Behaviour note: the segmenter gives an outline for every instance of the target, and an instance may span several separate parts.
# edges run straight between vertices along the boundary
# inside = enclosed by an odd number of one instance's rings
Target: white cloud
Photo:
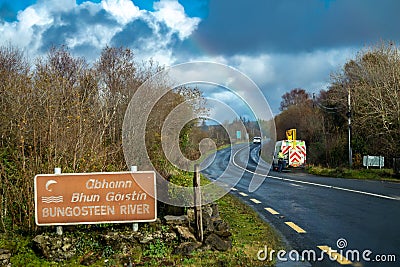
[[[299,87],[303,88],[309,91],[318,91],[323,88],[315,88],[315,86],[325,84],[329,81],[331,73],[340,69],[346,61],[350,59],[355,52],[355,50],[348,48],[344,48],[340,49],[320,50],[307,53],[291,54],[282,54],[274,56],[272,62],[276,66],[277,72],[276,82],[286,80],[286,90],[288,91],[294,88]]]
[[[193,61],[200,60],[205,60],[217,62],[231,66],[236,68],[255,82],[255,83],[262,91],[269,103],[274,113],[278,113],[281,96],[292,89],[297,88],[302,88],[311,93],[315,92],[318,93],[321,89],[325,89],[329,85],[330,73],[337,71],[344,65],[344,63],[354,56],[356,50],[351,48],[343,48],[341,49],[319,50],[307,53],[289,54],[262,53],[253,55],[249,55],[239,54],[228,57],[217,56],[213,57],[202,56],[197,58],[192,58]],[[219,95],[218,97],[225,100],[229,95]],[[214,73],[210,73],[210,77],[219,74]],[[246,88],[242,90],[245,92]]]
[[[183,7],[178,1],[172,0],[163,0],[154,3],[154,9],[157,11],[153,13],[159,20],[164,22],[170,28],[177,32],[181,40],[186,38],[191,35],[196,28],[200,21],[200,18],[191,18],[186,15]]]
[[[210,94],[210,98],[216,99],[225,103],[230,103],[234,102],[238,100],[238,96],[237,96],[232,92],[226,89],[226,90],[219,89],[219,90]]]
[[[39,29],[48,27],[52,22],[53,24],[53,19],[47,10],[43,8],[39,5],[33,5],[23,10],[18,13],[16,22],[3,22],[0,26],[1,40],[1,44],[5,44],[10,43],[19,47],[24,48],[28,48],[29,52],[34,51],[37,47],[41,37],[35,34],[34,28]]]
[[[254,55],[234,55],[230,57],[220,57],[208,58],[203,56],[196,59],[200,60],[209,59],[232,66],[236,68],[255,82],[256,85],[260,88],[267,100],[274,114],[279,113],[279,105],[283,94],[295,88],[302,88],[311,93],[318,93],[321,89],[325,89],[329,85],[331,73],[337,71],[351,58],[355,55],[357,49],[349,48],[340,48],[342,49],[319,50],[307,53],[289,54],[262,53]],[[212,96],[228,102],[232,105],[240,104],[232,99],[230,94],[218,92]],[[216,74],[210,73],[211,77]],[[242,90],[245,92],[246,88]]]
[[[93,16],[103,8],[101,5],[88,1],[84,2],[83,2],[79,7],[88,11],[91,16]]]
[[[103,0],[101,3],[104,10],[111,14],[120,24],[125,24],[131,21],[135,18],[139,17],[141,13],[138,7],[134,5],[132,1],[128,0]]]
[[[58,12],[67,12],[75,8],[76,6],[76,0],[61,0],[63,1],[57,0],[41,0],[43,1],[39,1],[40,5],[40,6],[44,7],[50,11],[55,13]]]
[[[99,4],[88,2],[77,5],[75,0],[42,0],[18,13],[17,20],[12,22],[0,21],[0,45],[6,45],[10,43],[24,49],[31,58],[35,58],[52,43],[56,45],[67,44],[77,55],[86,57],[89,61],[97,58],[102,48],[108,45],[113,45],[116,35],[123,34],[118,46],[126,43],[134,49],[137,59],[144,60],[151,58],[163,65],[169,66],[183,61],[196,60],[211,61],[233,66],[252,79],[260,87],[270,104],[274,112],[277,112],[281,96],[286,92],[297,87],[303,88],[310,92],[317,92],[328,84],[330,73],[338,69],[355,54],[355,49],[347,48],[314,51],[306,53],[289,54],[260,53],[255,55],[243,54],[238,54],[230,56],[202,54],[198,57],[185,54],[187,58],[182,59],[180,51],[174,51],[173,46],[178,42],[188,37],[197,29],[200,19],[195,17],[189,17],[180,3],[176,0],[162,0],[154,4],[154,12],[141,10],[129,0],[103,0]],[[130,29],[136,21],[143,23],[137,27],[148,27],[146,35],[141,36],[135,35],[135,28]],[[80,49],[84,46],[86,50],[79,55]],[[210,73],[212,77],[219,73]],[[220,94],[220,98],[229,97]],[[88,57],[87,50],[93,58]]]
[[[245,74],[249,76],[256,81],[261,81],[264,83],[274,80],[276,75],[275,72],[275,68],[272,62],[273,56],[269,54],[263,54],[255,56],[241,55],[236,55],[232,57],[230,61],[241,71]]]
[[[29,28],[35,25],[39,25],[40,26],[48,24],[52,22],[52,20],[44,9],[36,9],[33,7],[29,7],[23,11],[18,13],[17,17],[19,21],[19,25],[21,29],[24,29]]]
[[[173,54],[172,46],[179,40],[183,40],[192,34],[201,19],[188,17],[183,7],[177,0],[155,2],[154,12],[139,9],[131,0],[104,0],[100,3],[87,2],[77,5],[75,0],[42,0],[19,12],[16,22],[0,22],[0,32],[1,36],[0,45],[6,45],[10,43],[26,50],[31,58],[35,58],[51,45],[65,44],[79,56],[88,56],[84,54],[79,54],[80,47],[85,47],[84,53],[91,49],[91,57],[99,53],[107,45],[113,45],[114,37],[120,33],[125,34],[125,30],[132,26],[131,21],[142,20],[151,30],[150,35],[145,37],[139,36],[128,30],[127,33],[117,45],[124,45],[125,41],[129,47],[132,43],[138,59],[143,60],[153,59],[165,65],[172,65],[176,60]],[[95,58],[86,58],[90,61]]]
[[[79,31],[65,40],[67,46],[72,48],[81,45],[88,43],[100,50],[109,44],[110,41],[116,32],[120,31],[122,29],[119,27],[111,27],[103,25],[93,25],[92,27],[88,28],[83,27],[79,29]]]
[[[29,52],[29,54],[35,54],[37,53],[36,49],[41,45],[42,33],[52,25],[56,23],[61,23],[54,15],[54,13],[67,12],[71,10],[76,6],[74,0],[59,1],[57,0],[43,0],[18,12],[16,21],[12,22],[3,22],[0,26],[0,32],[2,35],[2,39],[0,43],[2,45],[9,43],[23,48]]]

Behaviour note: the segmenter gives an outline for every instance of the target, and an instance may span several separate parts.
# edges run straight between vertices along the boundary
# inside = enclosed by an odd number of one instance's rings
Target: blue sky
[[[243,0],[162,0],[158,1],[144,0],[95,0],[89,1],[77,0],[0,0],[0,45],[12,44],[24,49],[31,58],[45,54],[48,48],[54,45],[67,45],[75,56],[83,56],[91,62],[98,57],[102,48],[106,46],[124,46],[132,48],[139,60],[153,59],[166,66],[197,60],[208,60],[233,66],[248,76],[260,87],[269,103],[274,114],[278,113],[282,94],[294,88],[302,88],[310,92],[316,92],[327,87],[331,73],[339,71],[345,62],[355,57],[357,51],[383,40],[389,40],[398,43],[400,38],[398,27],[400,23],[400,1],[396,0]],[[225,101],[233,103],[232,96],[227,92]],[[218,97],[222,99],[225,95],[218,91]]]

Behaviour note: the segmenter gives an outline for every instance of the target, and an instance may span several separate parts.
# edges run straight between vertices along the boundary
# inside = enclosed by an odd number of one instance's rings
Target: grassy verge
[[[228,194],[217,202],[221,211],[221,217],[229,223],[231,227],[233,246],[232,252],[226,252],[231,260],[231,264],[226,266],[260,266],[273,265],[273,263],[269,262],[268,263],[257,260],[257,252],[265,246],[278,250],[283,248],[282,244],[276,231],[259,217],[256,212],[233,196]]]
[[[228,194],[218,200],[220,214],[223,219],[228,222],[231,228],[233,248],[229,251],[224,252],[212,251],[196,251],[191,256],[187,257],[175,255],[172,252],[178,243],[167,245],[160,242],[152,244],[146,249],[138,250],[136,254],[132,256],[132,261],[135,261],[138,266],[161,266],[165,265],[184,266],[264,266],[273,265],[273,262],[262,262],[257,259],[257,252],[267,246],[270,248],[279,249],[282,247],[278,234],[267,224],[249,207],[240,202],[237,198]],[[16,233],[6,234],[0,235],[0,248],[10,250],[12,254],[11,262],[13,266],[81,266],[82,258],[89,253],[101,251],[104,257],[101,261],[88,266],[117,266],[110,261],[105,265],[105,259],[112,258],[113,251],[110,251],[105,248],[100,246],[96,239],[98,233],[89,227],[84,226],[77,227],[77,231],[66,233],[64,234],[73,236],[79,240],[79,247],[80,255],[72,259],[62,263],[49,262],[42,258],[37,256],[32,248],[32,236],[26,236]],[[151,230],[145,223],[141,227]]]
[[[327,168],[319,166],[310,166],[306,169],[308,173],[320,176],[326,176],[338,178],[348,178],[352,179],[371,180],[399,181],[400,183],[400,179],[393,178],[393,169],[359,169],[337,168]]]
[[[180,266],[272,266],[274,262],[262,262],[257,259],[257,254],[259,250],[264,249],[264,246],[278,250],[283,248],[280,238],[276,231],[269,225],[262,220],[255,211],[230,194],[228,194],[217,201],[221,218],[229,224],[231,228],[233,249],[225,252],[207,251],[195,252],[191,258],[185,260]],[[184,181],[191,181],[192,173],[182,173],[172,178],[172,183],[188,186]],[[211,182],[201,174],[201,185],[203,186]]]

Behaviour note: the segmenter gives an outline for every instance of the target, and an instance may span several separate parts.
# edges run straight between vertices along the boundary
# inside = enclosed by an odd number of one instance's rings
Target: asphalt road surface
[[[230,193],[238,197],[244,202],[249,205],[266,221],[273,225],[281,235],[288,248],[279,254],[280,262],[290,261],[289,266],[400,266],[400,183],[319,177],[300,172],[279,172],[269,171],[269,165],[258,158],[259,145],[249,144],[241,144],[217,152],[202,163],[203,172],[210,180],[217,180],[225,184],[231,189]],[[261,261],[267,256],[261,251],[259,255]]]

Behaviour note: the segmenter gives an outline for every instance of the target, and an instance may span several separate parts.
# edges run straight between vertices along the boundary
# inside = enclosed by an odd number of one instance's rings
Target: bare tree
[[[345,107],[348,94],[350,94],[351,100],[351,114],[345,114],[352,116],[353,127],[354,145],[358,148],[360,153],[373,153],[394,156],[400,152],[400,146],[398,141],[398,137],[400,133],[400,56],[398,48],[392,42],[388,43],[382,43],[376,46],[370,47],[358,53],[355,59],[346,63],[342,72],[333,76],[333,82],[331,100],[336,103],[338,107],[341,106],[341,110],[348,110]]]
[[[286,93],[282,96],[282,100],[280,104],[280,110],[282,111],[287,109],[291,106],[301,105],[307,102],[310,102],[310,97],[308,93],[303,89],[299,88],[296,88],[291,90],[291,91]]]

